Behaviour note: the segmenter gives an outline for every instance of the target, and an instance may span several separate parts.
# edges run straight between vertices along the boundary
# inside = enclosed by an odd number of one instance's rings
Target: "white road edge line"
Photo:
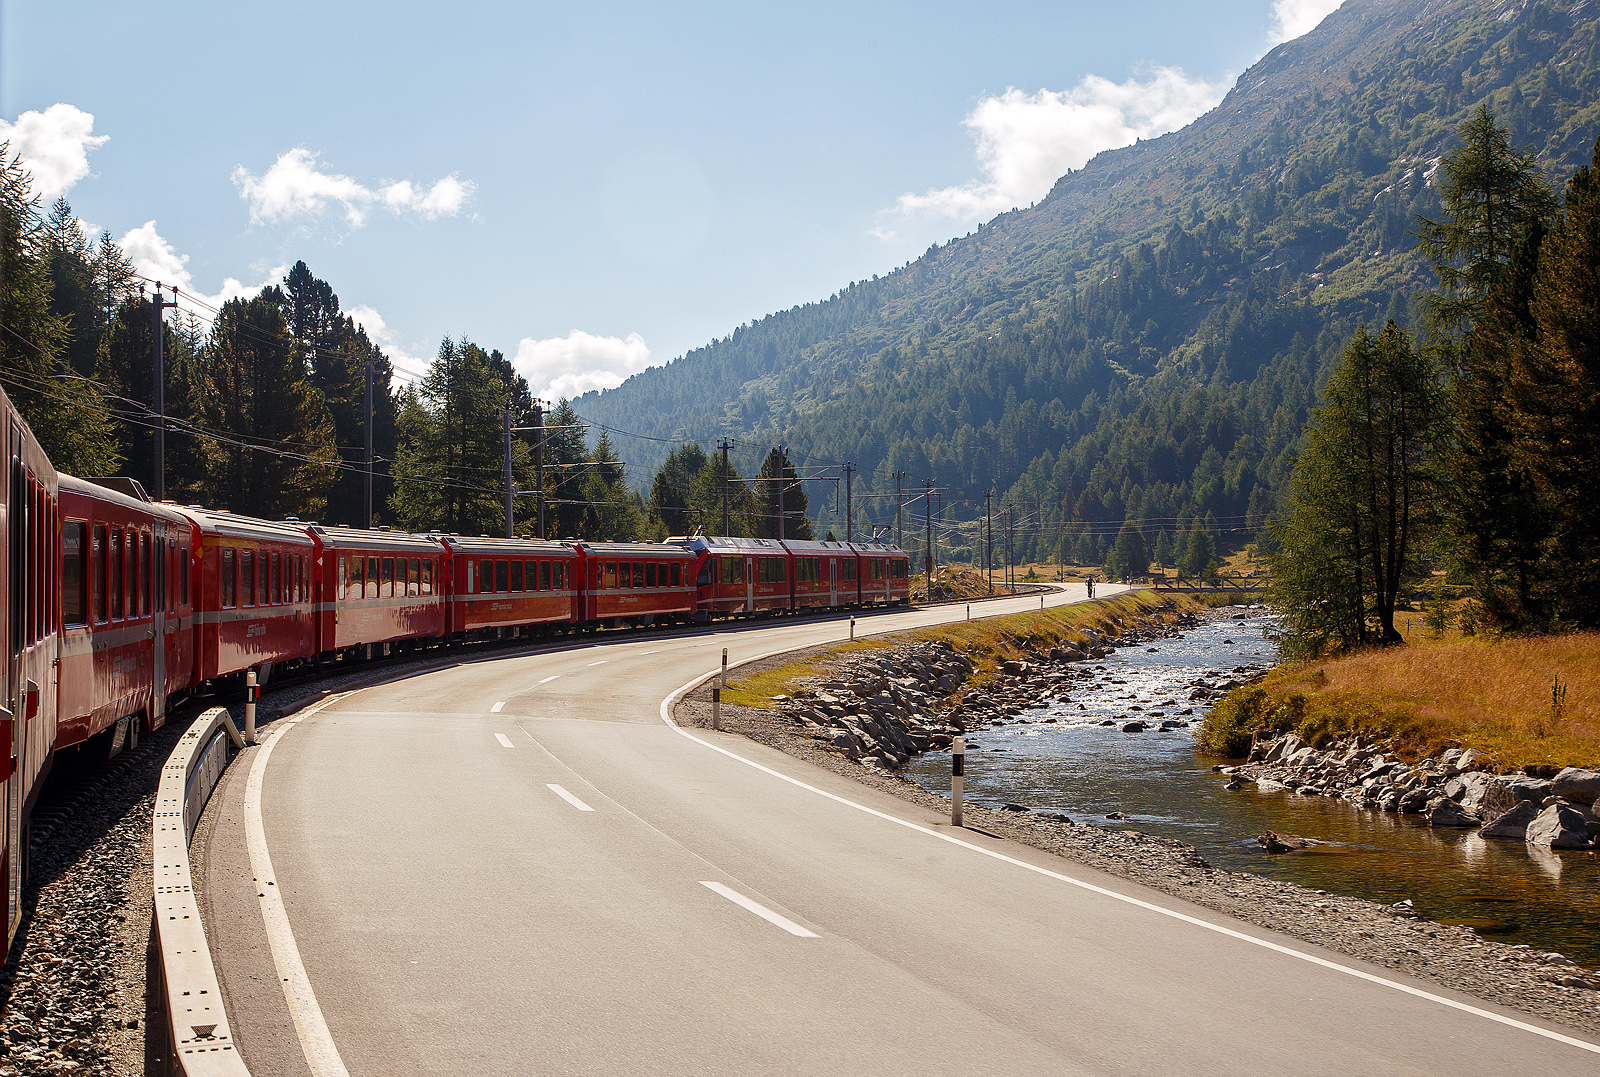
[[[659,653],[661,649],[653,649],[651,650],[635,652],[635,656],[641,656]]]
[[[1589,1042],[1401,983],[1377,975],[1173,910],[1035,865],[908,820],[902,819],[811,785],[700,738],[678,725],[670,714],[673,707],[684,695],[721,672],[715,669],[687,683],[661,701],[660,716],[667,725],[681,735],[727,757],[827,799],[903,827],[1081,889],[1365,981],[1600,1055],[1600,1044]],[[785,653],[782,649],[739,661],[732,668]]]
[[[593,808],[575,796],[559,784],[547,783],[547,787],[579,811],[588,812],[594,811]]]
[[[503,709],[505,705],[505,701],[501,701],[495,703],[491,708],[491,713],[500,713]]]
[[[587,667],[590,668],[601,665],[607,664],[607,660],[599,660],[601,661],[592,662],[587,664]]]
[[[510,749],[515,748],[514,744],[506,734],[497,732],[496,731],[495,736],[502,747]]]
[[[559,678],[562,674],[557,674],[542,679],[537,682],[537,684],[544,684]]]
[[[307,1064],[314,1077],[348,1077],[347,1070],[336,1047],[305,970],[276,881],[264,833],[261,811],[262,791],[266,766],[276,742],[299,722],[340,697],[335,696],[294,717],[285,719],[262,740],[247,779],[245,798],[247,846],[271,953]]]
[[[719,882],[702,880],[701,884],[723,897],[797,937],[816,938],[821,937],[811,931]]]

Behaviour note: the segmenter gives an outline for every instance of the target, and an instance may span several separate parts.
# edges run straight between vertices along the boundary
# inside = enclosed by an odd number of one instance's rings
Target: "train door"
[[[755,609],[755,557],[744,557],[745,612],[753,613]]]
[[[166,622],[167,602],[167,546],[164,521],[158,519],[153,522],[151,543],[153,562],[149,584],[153,590],[151,607],[153,647],[152,692],[149,720],[149,725],[152,730],[162,725],[165,719],[167,646]]]
[[[4,797],[0,809],[0,821],[4,824],[0,858],[0,872],[5,890],[6,940],[10,941],[20,913],[20,891],[23,859],[21,825],[23,776],[21,772],[26,716],[21,681],[26,587],[24,569],[27,529],[26,511],[27,483],[21,457],[22,437],[19,423],[9,424],[6,452],[6,496],[3,502],[6,518],[4,524],[5,664],[0,676],[0,724],[5,742],[0,751],[0,773],[4,778]]]
[[[838,606],[839,570],[837,558],[828,558],[829,571],[830,606]]]

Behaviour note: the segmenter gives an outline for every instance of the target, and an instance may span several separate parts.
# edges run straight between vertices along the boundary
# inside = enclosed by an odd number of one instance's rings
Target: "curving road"
[[[238,1043],[254,1074],[919,1074],[1476,1074],[1597,1072],[1600,1048],[1556,1027],[1300,943],[1031,849],[958,829],[920,809],[736,736],[676,729],[663,720],[663,700],[730,652],[730,661],[844,638],[848,622],[835,619],[615,642],[463,664],[351,694],[283,723],[231,766],[203,827],[204,912]],[[860,631],[891,631],[962,616],[960,606],[863,617]],[[984,613],[1039,607],[1035,597],[984,604]],[[1049,601],[1083,600],[1078,587]]]

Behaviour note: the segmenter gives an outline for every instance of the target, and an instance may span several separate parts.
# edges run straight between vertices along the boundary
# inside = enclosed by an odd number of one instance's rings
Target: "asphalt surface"
[[[662,700],[717,663],[845,638],[847,618],[614,642],[462,665],[354,693],[288,725],[234,762],[207,812],[203,909],[240,1050],[255,1074],[1176,1074],[1586,1074],[1600,1071],[1600,1055],[1540,1032],[1583,1038],[1543,1022],[1291,940],[1029,848],[948,826],[947,820],[742,738],[664,723]],[[964,616],[961,606],[862,617],[858,632],[884,632]],[[252,874],[247,793],[252,769],[260,784],[260,832],[272,872]],[[976,613],[1039,608],[1031,597],[984,604]],[[278,900],[291,941],[265,927]],[[1082,600],[1079,587],[1049,601]]]

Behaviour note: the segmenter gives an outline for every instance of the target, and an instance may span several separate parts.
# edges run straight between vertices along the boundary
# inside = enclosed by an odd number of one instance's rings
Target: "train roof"
[[[313,543],[306,532],[305,525],[294,521],[274,522],[219,510],[201,508],[196,506],[174,506],[174,510],[193,521],[203,534],[212,534],[257,541],[269,541],[309,546]]]
[[[117,506],[125,510],[143,513],[177,523],[187,523],[187,517],[171,502],[153,503],[82,478],[62,473],[58,476],[59,488],[62,492],[88,497]]]
[[[686,557],[689,552],[682,546],[665,542],[661,543],[595,542],[581,541],[574,544],[590,554],[603,557]]]
[[[554,540],[544,540],[532,537],[519,537],[511,538],[482,536],[472,537],[449,534],[436,536],[444,545],[453,551],[473,553],[490,553],[503,556],[519,553],[526,553],[536,556],[550,556],[572,554],[573,543]]]
[[[667,542],[698,553],[702,551],[718,552],[785,553],[784,546],[775,539],[696,535],[697,536],[668,538]]]
[[[782,544],[793,553],[849,552],[849,548],[845,543],[833,540],[785,540]]]
[[[437,535],[422,535],[386,529],[367,529],[312,524],[303,526],[318,540],[325,549],[387,550],[396,552],[437,554],[444,551]]]
[[[851,544],[851,548],[862,554],[896,556],[905,556],[904,551],[891,542],[882,541],[870,542],[856,542]]]

